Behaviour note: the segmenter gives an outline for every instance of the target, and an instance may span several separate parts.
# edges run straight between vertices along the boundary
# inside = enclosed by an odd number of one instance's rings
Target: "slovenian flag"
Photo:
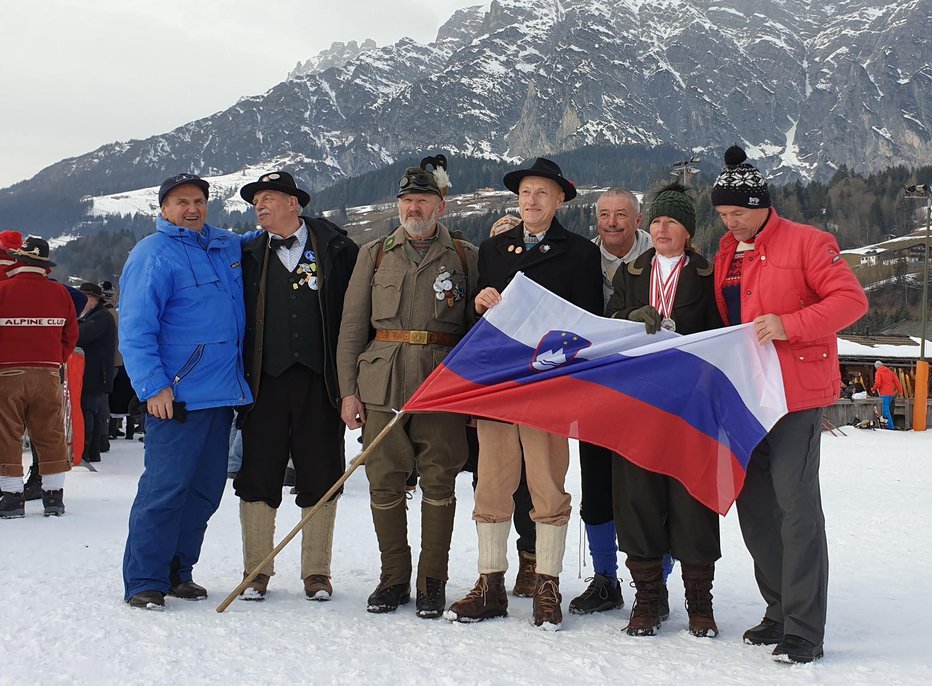
[[[402,409],[407,412],[448,411],[521,424],[609,448],[643,468],[677,478],[699,502],[725,515],[743,486],[746,467],[754,448],[787,410],[779,362],[773,344],[759,345],[751,323],[685,336],[666,331],[648,336],[643,324],[594,316],[562,299],[519,273],[502,294],[502,302],[490,309],[417,390]]]

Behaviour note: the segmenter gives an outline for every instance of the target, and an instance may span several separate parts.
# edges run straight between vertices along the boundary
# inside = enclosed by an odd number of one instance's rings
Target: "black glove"
[[[651,334],[655,334],[660,330],[662,317],[660,313],[652,306],[648,305],[631,311],[628,315],[628,319],[632,321],[639,321],[645,324],[646,333]]]

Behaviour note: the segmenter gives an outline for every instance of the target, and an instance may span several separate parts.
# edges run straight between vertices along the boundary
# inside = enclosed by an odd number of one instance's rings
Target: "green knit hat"
[[[646,223],[648,227],[655,218],[665,216],[672,218],[681,223],[687,230],[691,238],[694,234],[696,221],[694,205],[692,199],[685,193],[688,189],[680,183],[672,183],[660,189],[654,197],[647,211]]]

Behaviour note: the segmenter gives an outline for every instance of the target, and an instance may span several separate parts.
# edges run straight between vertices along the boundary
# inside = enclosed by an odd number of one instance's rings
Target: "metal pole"
[[[932,229],[932,195],[929,196],[927,206],[927,221],[924,246],[923,287],[922,293],[921,330],[920,359],[925,361],[925,348],[927,328],[928,312],[928,284],[929,276],[928,272],[929,262],[930,229]]]
[[[929,381],[929,363],[925,357],[925,348],[927,332],[928,312],[929,253],[930,235],[932,228],[932,193],[926,184],[925,189],[927,200],[927,220],[924,245],[923,285],[922,296],[920,358],[917,362],[914,395],[913,420],[913,431],[925,431],[927,427],[927,404]]]

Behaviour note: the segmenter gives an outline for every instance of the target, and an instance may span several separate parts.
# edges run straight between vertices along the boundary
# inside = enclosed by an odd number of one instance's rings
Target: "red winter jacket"
[[[858,281],[840,255],[837,241],[827,232],[780,218],[772,209],[768,220],[756,238],[753,252],[746,252],[741,275],[741,310],[742,324],[765,314],[780,315],[788,340],[773,342],[781,364],[788,410],[796,411],[829,405],[839,398],[840,372],[837,354],[837,332],[859,319],[867,310],[867,299]],[[715,261],[716,300],[723,320],[727,322],[727,307],[721,289],[738,244],[730,231],[722,237]]]
[[[896,375],[887,366],[880,366],[875,373],[875,380],[871,390],[877,391],[880,396],[891,395],[898,393],[903,394],[903,389]]]
[[[77,318],[73,302],[65,287],[48,279],[47,275],[24,271],[0,283],[0,367],[39,366],[58,367],[66,361],[74,349],[78,338]]]

